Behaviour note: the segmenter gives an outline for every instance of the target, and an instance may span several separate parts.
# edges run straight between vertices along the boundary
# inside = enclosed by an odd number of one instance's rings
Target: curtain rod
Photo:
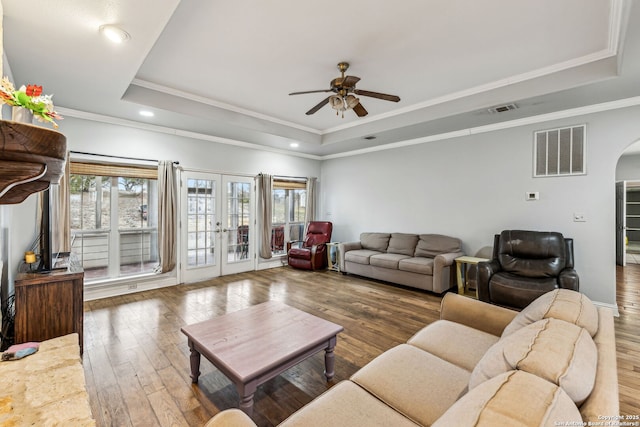
[[[94,156],[112,158],[126,160],[142,161],[159,163],[158,162],[158,160],[131,157],[100,154],[86,152],[74,151],[70,151],[71,154],[76,154]],[[179,164],[179,162],[174,160],[173,164]]]
[[[280,175],[273,175],[272,177],[275,179],[289,180],[304,181],[308,180],[308,177],[285,176]],[[263,175],[263,173],[260,173],[259,176]]]

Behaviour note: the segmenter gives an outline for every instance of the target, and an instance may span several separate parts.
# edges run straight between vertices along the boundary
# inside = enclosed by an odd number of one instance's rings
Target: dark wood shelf
[[[48,189],[51,183],[57,184],[63,175],[66,159],[66,136],[56,131],[42,127],[12,121],[0,120],[0,204],[13,204],[23,202],[30,194]]]

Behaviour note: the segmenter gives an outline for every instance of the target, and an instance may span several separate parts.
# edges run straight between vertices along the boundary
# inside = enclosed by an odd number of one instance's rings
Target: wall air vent
[[[488,108],[488,112],[493,114],[498,113],[502,113],[508,111],[513,110],[518,108],[516,104],[512,103],[511,104],[507,104]]]

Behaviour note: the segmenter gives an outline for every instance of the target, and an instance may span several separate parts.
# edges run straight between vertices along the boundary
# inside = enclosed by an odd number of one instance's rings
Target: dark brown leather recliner
[[[302,242],[294,241],[287,243],[288,263],[291,267],[310,270],[317,270],[327,268],[327,248],[326,243],[330,242],[332,231],[332,223],[324,221],[312,221],[309,224],[305,238]],[[301,247],[291,247],[296,243],[302,243]]]
[[[492,261],[478,263],[478,298],[482,301],[517,309],[522,309],[535,299],[545,293],[561,287],[579,291],[579,278],[574,268],[573,239],[563,237],[562,233],[515,230],[506,230],[495,236]]]

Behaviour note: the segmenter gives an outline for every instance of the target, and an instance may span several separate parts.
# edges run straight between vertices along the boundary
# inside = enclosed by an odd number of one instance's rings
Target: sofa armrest
[[[338,250],[340,255],[339,257],[339,267],[341,272],[346,272],[345,265],[345,256],[344,256],[347,251],[354,250],[358,250],[363,248],[360,241],[355,242],[351,242],[341,243],[338,246]]]
[[[481,262],[477,264],[477,288],[478,300],[486,302],[490,302],[489,287],[489,282],[492,276],[496,273],[501,269],[500,265],[496,259],[489,261],[485,262]]]
[[[595,426],[597,422],[602,422],[602,414],[611,414],[616,415],[620,413],[619,402],[619,391],[617,369],[617,361],[614,322],[613,314],[610,308],[603,307],[599,307],[598,312],[599,322],[598,327],[598,331],[593,338],[598,350],[598,360],[594,387],[590,395],[579,408],[584,422],[593,422]]]
[[[326,254],[326,245],[325,243],[321,243],[316,245],[312,245],[310,249],[311,253],[311,262],[312,270],[315,270],[319,268],[319,264],[318,266],[316,262],[317,261],[319,256],[326,257],[325,252]],[[325,261],[326,262],[326,258],[320,261],[323,265]]]
[[[568,289],[576,291],[579,291],[579,278],[576,271],[572,268],[564,268],[560,273],[558,277],[558,281],[560,288]]]
[[[229,409],[218,413],[206,423],[204,427],[258,427],[245,413],[238,409]]]
[[[292,248],[294,244],[299,246],[299,245],[304,242],[301,240],[296,240],[292,241],[288,241],[286,244],[286,248],[287,254],[291,248]]]
[[[441,304],[441,319],[456,322],[491,334],[500,337],[504,329],[513,319],[519,313],[516,311],[490,304],[450,292],[443,297]]]
[[[453,253],[445,253],[439,254],[434,257],[433,274],[433,287],[432,291],[436,293],[441,293],[446,291],[452,287],[451,277],[452,279],[451,271],[455,258],[465,255],[463,252],[455,252]]]

